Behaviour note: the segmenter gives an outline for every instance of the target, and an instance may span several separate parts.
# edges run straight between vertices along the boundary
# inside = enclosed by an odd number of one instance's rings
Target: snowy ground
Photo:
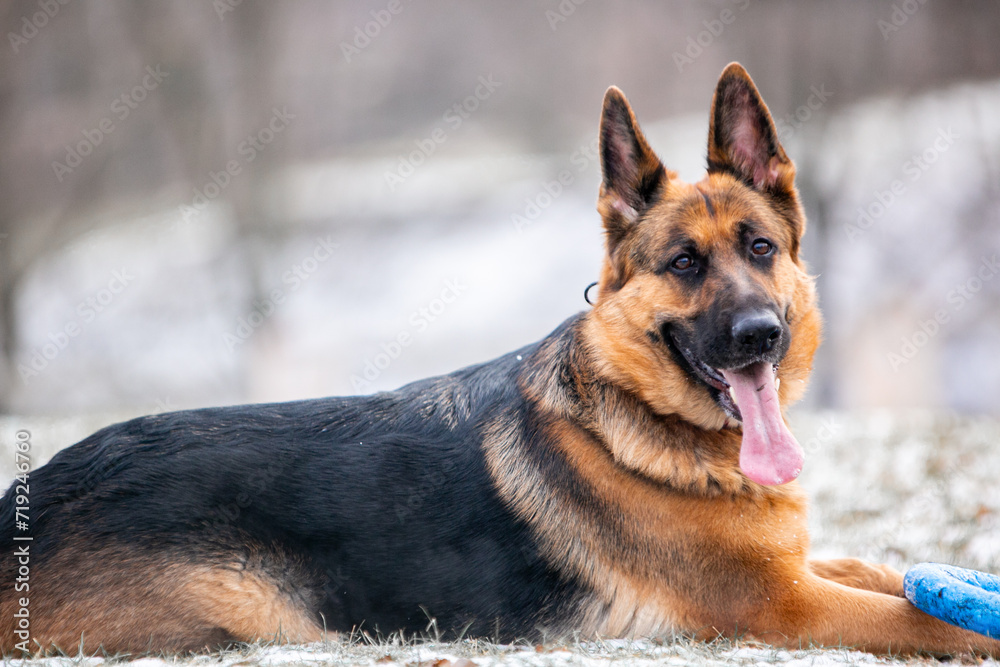
[[[788,667],[815,667],[855,665],[939,665],[934,659],[915,658],[906,661],[842,649],[787,651],[764,646],[726,642],[707,644],[686,639],[647,641],[614,640],[550,645],[498,645],[470,640],[454,643],[423,642],[399,643],[377,643],[358,639],[303,646],[250,646],[243,650],[185,659],[149,657],[127,663],[137,667],[245,667],[345,665],[383,665],[387,667],[602,667],[606,666],[639,667],[695,665],[746,667],[781,665]],[[12,665],[55,667],[97,667],[108,661],[101,659],[50,658],[45,660],[9,661]],[[986,660],[983,665],[997,665],[996,661]]]
[[[861,414],[828,412],[793,414],[792,425],[808,456],[800,481],[812,499],[810,522],[814,555],[821,557],[855,556],[892,564],[901,570],[923,561],[945,562],[1000,573],[1000,420],[986,417],[962,417],[924,412],[876,412]],[[249,647],[243,651],[186,660],[146,658],[134,663],[146,667],[165,665],[247,667],[259,665],[382,664],[415,667],[491,667],[495,665],[578,666],[670,664],[753,665],[904,664],[844,650],[788,652],[747,644],[705,644],[681,640],[627,642],[619,641],[562,644],[551,646],[501,646],[475,641],[456,643],[375,643],[363,638],[303,647]],[[37,466],[57,449],[120,417],[90,415],[69,420],[0,417],[0,482],[10,478],[5,464],[14,457],[10,447],[15,429],[29,429]],[[99,665],[100,660],[52,659],[22,663],[58,667]]]

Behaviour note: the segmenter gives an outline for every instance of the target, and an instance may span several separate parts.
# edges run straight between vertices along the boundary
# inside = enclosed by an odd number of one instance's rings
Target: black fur
[[[31,475],[33,566],[39,568],[68,542],[94,549],[121,544],[178,562],[219,564],[254,560],[313,612],[319,624],[332,630],[422,633],[432,616],[442,631],[506,639],[535,636],[582,594],[577,584],[556,573],[540,556],[527,526],[503,505],[486,470],[482,446],[484,423],[504,413],[528,431],[535,417],[516,380],[539,343],[487,363],[376,395],[183,411],[140,418],[108,427],[64,450]],[[12,545],[14,496],[10,490],[0,502],[0,541]],[[552,335],[568,335],[573,318]]]

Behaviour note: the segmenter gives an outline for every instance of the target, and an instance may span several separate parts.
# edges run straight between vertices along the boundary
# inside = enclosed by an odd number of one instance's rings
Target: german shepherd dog
[[[734,62],[722,72],[711,107],[707,175],[694,185],[682,182],[652,152],[623,93],[611,87],[604,98],[600,131],[601,185],[598,204],[607,238],[597,301],[591,311],[573,316],[541,341],[484,364],[375,395],[196,410],[149,416],[105,428],[59,454],[30,476],[31,542],[14,542],[14,488],[1,501],[2,575],[0,648],[8,656],[22,650],[119,653],[198,651],[262,638],[309,643],[337,631],[424,633],[431,618],[446,632],[506,641],[522,637],[633,637],[685,632],[701,638],[749,636],[780,646],[850,646],[874,652],[982,653],[1000,657],[1000,642],[948,625],[917,610],[903,597],[900,573],[856,560],[810,561],[806,499],[795,481],[804,456],[782,414],[804,392],[822,327],[812,280],[798,254],[806,222],[794,183],[794,166],[779,143],[772,117],[744,68]],[[25,543],[30,550],[30,582],[14,591]],[[14,614],[27,607],[30,631]]]

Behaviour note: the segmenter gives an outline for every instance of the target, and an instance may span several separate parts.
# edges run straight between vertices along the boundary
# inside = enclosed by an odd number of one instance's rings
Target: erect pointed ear
[[[617,87],[611,86],[605,94],[600,129],[600,151],[603,179],[598,202],[598,209],[602,216],[608,236],[608,248],[613,249],[639,217],[656,199],[666,184],[667,173],[662,164],[650,147],[639,127],[634,114],[623,93]]]
[[[773,119],[748,73],[738,62],[728,65],[721,74],[713,99],[710,121],[708,148],[708,172],[729,172],[756,190],[777,195],[794,194],[794,166],[779,143]]]

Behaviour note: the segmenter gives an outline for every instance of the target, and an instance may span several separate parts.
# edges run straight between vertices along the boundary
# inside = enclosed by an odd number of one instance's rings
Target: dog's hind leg
[[[902,573],[887,565],[870,563],[859,559],[850,558],[827,560],[815,560],[809,561],[810,570],[819,577],[855,588],[904,597]]]
[[[287,578],[283,581],[273,553],[262,558],[258,551],[239,557],[196,563],[174,556],[140,551],[118,546],[96,550],[65,549],[32,571],[30,600],[30,648],[33,653],[57,650],[70,654],[142,654],[151,651],[173,653],[212,650],[236,643],[263,640],[306,642],[322,640],[323,630],[311,600]],[[0,651],[6,655],[22,655],[15,647],[20,641],[8,622],[0,631]],[[0,615],[7,620],[14,617],[14,599],[4,596],[0,604]],[[291,563],[283,569],[294,575],[297,568]]]

